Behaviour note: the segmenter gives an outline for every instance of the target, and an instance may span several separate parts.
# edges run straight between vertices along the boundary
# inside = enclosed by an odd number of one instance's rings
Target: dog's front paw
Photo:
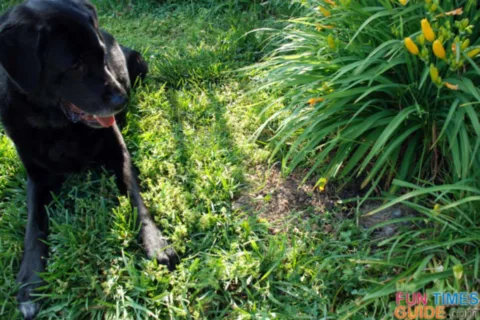
[[[37,314],[40,308],[40,304],[32,301],[28,301],[26,302],[22,302],[18,304],[18,307],[24,318],[24,320],[33,320]]]
[[[18,293],[16,297],[18,303],[18,307],[24,318],[26,320],[34,319],[38,312],[40,308],[40,303],[34,301],[35,297],[32,297],[32,293],[39,287],[43,284],[42,279],[35,274],[32,274],[29,276],[21,271],[17,277],[17,282],[19,282],[21,286]]]
[[[174,270],[179,261],[178,256],[175,251],[168,242],[166,238],[163,237],[160,231],[154,223],[143,224],[141,231],[141,235],[146,253],[149,258],[156,258],[159,263],[167,266],[170,271]]]

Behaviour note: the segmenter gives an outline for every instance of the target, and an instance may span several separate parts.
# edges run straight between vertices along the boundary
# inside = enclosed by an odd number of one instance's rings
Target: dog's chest
[[[44,153],[51,162],[77,162],[82,163],[91,161],[101,149],[103,144],[103,140],[95,141],[92,139],[87,140],[76,136],[68,136],[69,135],[54,139],[48,139],[41,144],[44,149]]]
[[[24,141],[16,142],[24,156],[37,165],[52,172],[61,173],[67,173],[81,170],[96,163],[98,155],[104,147],[104,141],[101,130],[93,130],[80,124],[70,126],[64,129],[46,130],[38,130],[26,144]]]

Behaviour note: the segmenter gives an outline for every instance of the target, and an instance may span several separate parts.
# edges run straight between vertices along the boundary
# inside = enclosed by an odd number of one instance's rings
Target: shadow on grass
[[[199,188],[212,191],[205,206],[224,204],[232,194],[236,187],[243,179],[242,160],[246,157],[235,144],[226,116],[227,105],[218,98],[221,89],[209,83],[205,88],[196,88],[200,91],[199,95],[206,95],[203,99],[193,95],[188,99],[192,99],[191,104],[198,105],[203,105],[204,110],[189,110],[179,91],[169,89],[166,93],[170,105],[169,118],[172,134],[174,138],[178,155],[177,159],[183,165],[188,173],[188,180],[184,182],[188,187],[188,191],[195,195]],[[228,178],[221,170],[228,168]],[[208,207],[200,210],[209,211]],[[201,208],[197,202],[196,206]],[[189,133],[185,133],[186,129]]]
[[[187,162],[190,157],[191,153],[187,146],[181,110],[179,106],[178,99],[178,92],[169,89],[166,93],[170,106],[169,115],[169,121],[171,125],[172,134],[174,138],[176,144],[176,148],[179,152],[180,155],[178,159],[183,165],[187,165]]]

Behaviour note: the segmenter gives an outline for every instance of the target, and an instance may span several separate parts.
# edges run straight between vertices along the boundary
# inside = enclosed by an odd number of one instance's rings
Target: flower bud
[[[433,42],[435,39],[435,34],[430,24],[427,19],[422,19],[421,22],[421,26],[423,34],[426,37],[424,38],[430,42]]]
[[[410,37],[408,37],[404,39],[404,42],[407,49],[410,53],[414,55],[418,55],[419,54],[419,50],[417,46]]]

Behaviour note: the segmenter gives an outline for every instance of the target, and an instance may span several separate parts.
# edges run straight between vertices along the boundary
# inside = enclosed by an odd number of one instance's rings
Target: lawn
[[[143,53],[150,66],[150,75],[132,92],[127,124],[123,131],[135,163],[140,170],[144,197],[148,207],[183,259],[174,273],[146,258],[137,240],[133,213],[126,198],[119,197],[112,176],[106,172],[90,172],[71,178],[48,209],[51,220],[51,233],[48,239],[51,254],[47,271],[43,276],[47,283],[38,295],[45,298],[39,319],[330,319],[338,318],[375,319],[392,316],[395,305],[394,293],[404,274],[414,273],[420,282],[409,288],[413,290],[429,283],[428,272],[422,272],[429,261],[412,259],[411,251],[416,246],[409,241],[429,231],[411,229],[402,236],[379,240],[370,224],[361,221],[359,211],[337,199],[335,186],[330,187],[328,197],[312,186],[302,194],[296,191],[301,179],[271,181],[279,158],[266,143],[273,134],[276,123],[271,123],[258,138],[255,130],[281,106],[274,104],[264,113],[265,101],[274,101],[276,93],[267,89],[251,91],[257,87],[254,78],[261,72],[245,68],[259,61],[274,49],[267,31],[250,32],[257,29],[282,28],[288,15],[295,14],[295,7],[282,6],[282,1],[250,1],[96,0],[101,25],[122,43]],[[20,264],[26,215],[26,175],[11,143],[0,128],[0,319],[20,319],[15,300],[16,289],[15,276]],[[284,194],[300,199],[290,199],[279,215],[273,217],[268,214],[284,201],[275,189],[285,188]],[[452,258],[445,265],[440,281],[453,277],[451,266],[459,262]],[[469,266],[478,265],[478,249],[475,256],[469,255]],[[434,249],[444,239],[436,239],[428,244]],[[301,205],[303,197],[313,200],[313,205]],[[16,1],[4,1],[0,7],[4,9]]]
[[[45,279],[48,284],[42,294],[46,299],[39,319],[232,318],[255,316],[263,317],[304,315],[313,318],[326,308],[326,298],[319,292],[327,284],[314,274],[321,272],[316,266],[324,259],[312,254],[320,251],[323,236],[304,231],[288,237],[284,234],[270,235],[267,221],[257,218],[256,213],[232,209],[232,203],[246,185],[245,174],[251,169],[266,162],[270,153],[250,138],[263,119],[258,104],[262,97],[245,94],[249,87],[248,76],[237,76],[236,70],[253,63],[262,57],[266,38],[259,34],[247,34],[250,30],[274,25],[282,14],[269,7],[217,2],[172,2],[138,1],[131,7],[111,1],[96,1],[102,26],[116,36],[119,41],[142,52],[150,64],[150,76],[132,95],[125,136],[136,164],[140,170],[147,205],[182,257],[182,262],[174,273],[146,259],[136,239],[131,210],[126,199],[120,199],[109,174],[90,173],[72,178],[64,187],[61,195],[49,208],[52,225],[49,240],[51,255]],[[19,319],[15,301],[16,285],[14,281],[20,262],[26,215],[25,192],[26,176],[12,144],[4,134],[0,132],[0,270],[0,319]]]

